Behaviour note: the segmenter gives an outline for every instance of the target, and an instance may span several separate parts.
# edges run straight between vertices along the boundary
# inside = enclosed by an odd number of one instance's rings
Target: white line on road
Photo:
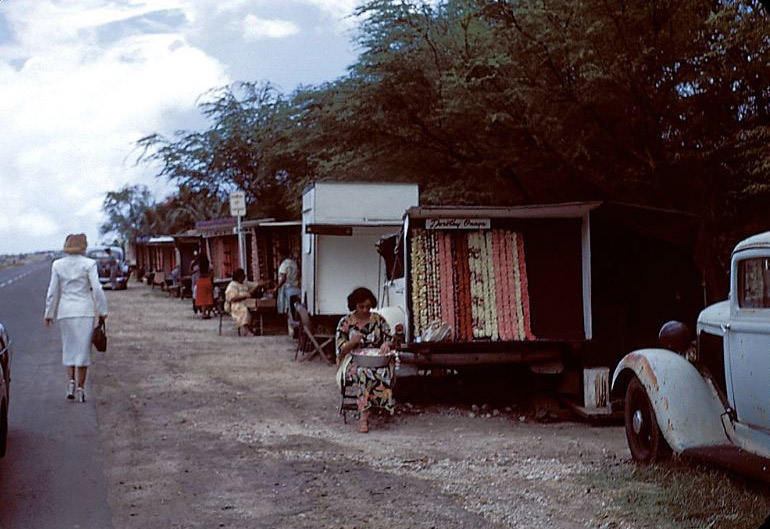
[[[2,288],[11,284],[14,282],[19,280],[25,277],[31,273],[33,271],[29,271],[25,272],[2,283],[0,283],[0,288]]]

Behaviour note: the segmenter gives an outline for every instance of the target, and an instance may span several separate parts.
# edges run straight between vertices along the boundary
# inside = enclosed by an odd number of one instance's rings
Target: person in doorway
[[[45,326],[51,325],[56,317],[60,329],[62,348],[62,361],[69,379],[66,390],[66,397],[85,403],[85,386],[90,357],[93,330],[95,326],[95,315],[101,319],[107,317],[107,301],[99,281],[96,261],[86,257],[87,239],[85,234],[71,234],[66,237],[63,250],[66,255],[52,263],[51,275],[47,292],[44,319]]]
[[[207,256],[201,256],[198,263],[199,269],[199,276],[195,283],[195,294],[194,296],[195,304],[202,313],[202,319],[210,319],[214,303],[213,290],[214,292],[213,275],[210,271],[210,266]]]
[[[338,370],[338,377],[344,377],[346,384],[355,384],[357,388],[357,407],[359,412],[358,431],[365,434],[369,431],[368,414],[372,406],[383,408],[393,415],[396,407],[392,389],[395,379],[395,369],[392,361],[388,366],[375,368],[357,366],[351,362],[350,353],[357,349],[368,348],[379,348],[382,355],[390,352],[393,335],[387,321],[379,314],[370,311],[377,306],[377,299],[368,288],[358,287],[347,298],[348,307],[352,312],[341,319],[336,330],[336,349]]]
[[[193,258],[190,263],[191,289],[192,302],[193,306],[193,311],[197,314],[198,308],[195,301],[196,289],[196,285],[197,279],[200,277],[199,256],[197,249],[193,254]]]
[[[276,299],[276,309],[279,314],[284,314],[288,313],[290,307],[291,297],[299,294],[299,271],[297,263],[290,255],[286,247],[279,247],[278,253],[281,260],[278,270],[278,280],[273,292]]]
[[[107,255],[107,263],[109,271],[110,284],[113,291],[117,290],[117,284],[118,262],[112,252],[111,248],[106,248],[105,252]]]
[[[232,280],[228,285],[225,291],[225,311],[229,313],[238,326],[244,328],[250,332],[254,333],[251,323],[251,314],[245,302],[259,288],[259,284],[247,281],[245,272],[242,268],[238,268],[233,273]]]

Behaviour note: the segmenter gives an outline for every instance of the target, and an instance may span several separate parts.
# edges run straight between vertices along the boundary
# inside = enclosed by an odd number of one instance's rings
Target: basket
[[[360,367],[375,368],[385,367],[388,366],[393,356],[391,353],[384,354],[380,354],[378,348],[369,348],[365,349],[361,349],[351,353],[352,358],[351,362]]]

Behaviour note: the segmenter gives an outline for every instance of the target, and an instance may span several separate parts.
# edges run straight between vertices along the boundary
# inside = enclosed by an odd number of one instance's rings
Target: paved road
[[[0,461],[0,529],[110,529],[112,525],[106,495],[102,453],[98,437],[95,408],[92,400],[79,404],[64,398],[66,379],[60,356],[60,340],[57,326],[43,327],[44,300],[51,263],[46,261],[8,270],[0,270],[0,319],[6,326],[13,342],[12,374],[8,450],[6,457]]]

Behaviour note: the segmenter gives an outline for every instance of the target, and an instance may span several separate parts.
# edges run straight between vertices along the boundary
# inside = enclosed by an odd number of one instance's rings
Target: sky
[[[146,184],[160,200],[174,188],[156,176],[158,168],[137,162],[136,140],[155,132],[171,137],[176,130],[203,130],[208,127],[197,106],[206,90],[239,81],[269,81],[286,94],[301,85],[315,85],[341,77],[356,59],[354,9],[358,0],[0,0],[0,255],[60,249],[67,234],[85,232],[91,244],[103,240],[98,229],[104,218],[101,207],[106,193],[130,184]]]

